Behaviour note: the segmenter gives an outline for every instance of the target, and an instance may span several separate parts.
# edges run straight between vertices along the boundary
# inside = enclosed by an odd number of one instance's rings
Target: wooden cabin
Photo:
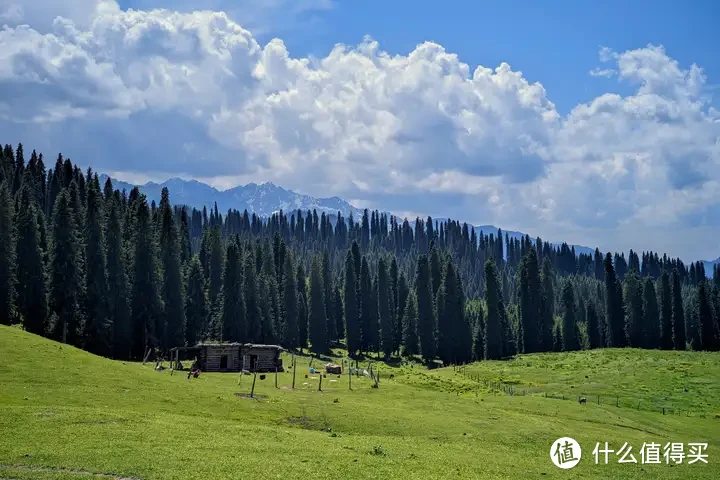
[[[237,372],[245,370],[252,372],[266,372],[283,371],[282,361],[279,356],[283,350],[281,346],[273,345],[230,343],[211,344],[205,343],[190,347],[178,347],[171,349],[171,361],[176,370],[182,360],[188,364],[183,367],[188,368],[193,361],[197,360],[200,370],[204,372]]]

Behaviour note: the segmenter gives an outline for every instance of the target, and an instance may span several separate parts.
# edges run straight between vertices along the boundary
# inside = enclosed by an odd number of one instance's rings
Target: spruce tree
[[[539,335],[540,351],[548,352],[553,350],[553,330],[555,321],[554,317],[555,307],[555,296],[553,282],[553,277],[552,264],[546,256],[543,260],[541,278],[541,312],[540,310],[541,319],[539,325]]]
[[[16,281],[16,271],[15,230],[13,208],[9,189],[5,181],[0,180],[0,324],[10,325],[14,319],[15,315]],[[2,153],[0,153],[0,160],[2,157]],[[2,164],[0,164],[0,169],[2,169]]]
[[[636,271],[632,270],[625,275],[623,295],[625,302],[625,331],[631,347],[640,348],[644,346],[645,340],[645,324],[643,308],[643,295],[641,283]]]
[[[345,325],[347,349],[350,356],[354,356],[357,352],[361,350],[361,331],[360,326],[358,296],[357,298],[358,287],[356,282],[357,276],[355,272],[354,260],[352,249],[348,249],[345,260],[344,281],[344,289],[343,287],[344,301]],[[352,245],[356,245],[354,241]]]
[[[672,276],[672,315],[673,337],[674,350],[686,350],[686,337],[685,316],[680,279],[678,271],[674,269]]]
[[[378,262],[377,296],[378,308],[378,313],[381,337],[381,347],[385,358],[390,357],[394,349],[394,341],[393,320],[391,316],[390,301],[390,285],[388,272],[385,259],[381,256]]]
[[[109,211],[107,217],[106,229],[108,302],[108,314],[111,327],[111,341],[113,357],[119,359],[129,359],[131,355],[130,292],[123,245],[122,230],[121,207],[115,196],[107,198],[106,203]]]
[[[519,294],[518,298],[519,306],[519,318],[523,336],[523,352],[530,353],[540,351],[539,340],[543,325],[542,310],[541,284],[537,260],[537,254],[534,248],[530,247],[521,261],[518,274],[519,280]]]
[[[212,337],[219,337],[219,325],[222,312],[222,279],[224,256],[224,250],[222,245],[220,225],[216,225],[211,228],[208,240],[208,267],[209,271],[208,278],[208,299],[210,311],[210,316],[208,322],[208,328],[212,333]]]
[[[85,229],[85,263],[86,267],[85,284],[85,322],[83,332],[84,348],[99,355],[110,355],[112,337],[111,326],[108,316],[108,290],[107,281],[104,232],[101,223],[104,216],[102,208],[102,199],[99,185],[92,181],[88,187]]]
[[[345,335],[344,328],[344,314],[343,297],[339,285],[335,284],[333,291],[333,302],[334,316],[337,324],[337,319],[341,319],[337,326],[338,328],[338,333],[343,339]]]
[[[434,360],[437,350],[437,322],[435,313],[429,263],[426,255],[423,254],[418,257],[418,261],[416,270],[415,291],[415,295],[417,302],[418,320],[417,325],[417,329],[420,346],[420,352],[424,361],[428,363]]]
[[[395,329],[396,338],[394,339],[398,350],[403,343],[404,327],[403,318],[404,320],[404,311],[409,293],[409,288],[405,277],[403,273],[400,273],[398,280],[398,291],[397,295],[398,301],[396,307],[396,313],[397,323]],[[416,300],[415,315],[417,315],[417,300]]]
[[[301,349],[308,346],[308,309],[307,286],[305,271],[302,262],[298,262],[296,279],[297,283],[298,301],[298,338]]]
[[[576,316],[576,304],[572,285],[569,281],[565,283],[562,291],[563,313],[562,333],[563,351],[574,351],[580,349],[579,337]]]
[[[183,345],[185,341],[186,318],[184,306],[183,283],[181,264],[181,245],[172,205],[169,200],[169,191],[165,186],[161,193],[161,198],[159,210],[160,226],[159,244],[163,270],[162,289],[162,296],[164,304],[163,318],[162,322],[164,329],[163,348],[170,348]]]
[[[282,343],[285,348],[293,350],[299,347],[298,312],[298,304],[296,278],[295,271],[291,256],[289,253],[284,256],[283,275],[283,292],[282,296],[283,302],[283,308]]]
[[[259,342],[262,335],[262,312],[260,302],[260,293],[258,290],[255,255],[252,249],[248,249],[245,260],[244,277],[244,295],[246,314],[247,338],[249,342]]]
[[[393,351],[398,353],[402,337],[402,318],[398,312],[399,292],[399,272],[396,258],[393,254],[389,269],[389,274],[390,290],[389,294],[391,323],[393,332]]]
[[[714,308],[711,297],[712,293],[708,286],[708,280],[703,278],[699,281],[697,295],[697,304],[698,320],[700,331],[701,349],[707,351],[714,351],[718,350],[718,342],[717,331]]]
[[[660,308],[660,325],[661,329],[660,348],[667,350],[673,349],[673,335],[672,312],[672,296],[670,282],[670,277],[666,271],[663,271],[659,281],[659,287],[658,292]]]
[[[334,317],[332,286],[332,275],[330,269],[329,253],[327,249],[324,249],[322,257],[322,270],[324,294],[327,325],[328,342],[331,343],[336,342],[338,338],[337,331],[336,321]]]
[[[485,346],[484,351],[486,360],[494,360],[502,358],[504,347],[503,321],[504,315],[504,304],[497,270],[495,263],[492,259],[488,259],[485,264],[484,270],[485,280],[485,300],[487,311],[484,336],[485,342]]]
[[[643,288],[643,308],[645,337],[643,347],[651,349],[660,348],[660,339],[661,329],[660,318],[657,300],[657,294],[655,288],[655,283],[651,277],[646,277]]]
[[[433,246],[433,247],[430,253],[430,271],[432,290],[432,296],[434,299],[441,285],[442,279],[442,265],[439,254],[437,246]]]
[[[476,361],[480,361],[485,359],[485,340],[484,336],[485,332],[485,322],[484,313],[482,307],[478,304],[477,308],[474,310],[476,318],[473,334],[473,359]]]
[[[320,354],[328,353],[327,319],[325,315],[324,285],[322,271],[322,262],[321,258],[315,257],[312,263],[311,267],[309,289],[309,338],[313,351]]]
[[[243,294],[241,253],[237,244],[232,241],[228,243],[223,276],[223,301],[222,324],[222,340],[228,342],[240,342],[244,341],[246,337],[245,310]]]
[[[265,344],[272,344],[276,343],[276,335],[275,317],[277,305],[274,301],[271,286],[276,277],[270,277],[263,271],[258,276],[258,285],[259,301],[261,312],[261,334],[259,342]]]
[[[43,253],[41,248],[34,202],[31,199],[31,192],[27,189],[22,189],[18,211],[16,252],[17,276],[17,309],[22,318],[24,330],[41,335],[45,333],[47,327],[48,313],[48,306],[46,294],[45,269],[43,263]]]
[[[155,238],[150,211],[145,195],[141,194],[134,203],[134,226],[135,230],[134,243],[134,256],[133,277],[131,293],[131,337],[132,345],[131,350],[133,359],[143,359],[147,348],[156,348],[160,345],[157,333],[158,326],[161,321],[163,309]]]
[[[586,316],[588,340],[588,345],[590,349],[602,348],[600,324],[597,312],[595,305],[592,301],[588,301],[586,305]]]
[[[186,318],[185,343],[189,346],[194,346],[202,340],[202,335],[208,315],[208,311],[205,284],[205,278],[198,256],[194,256],[190,259],[185,301],[185,314]],[[241,297],[241,291],[236,294]]]
[[[410,291],[407,296],[403,313],[403,326],[402,349],[402,354],[405,356],[413,356],[419,354],[419,344],[417,326],[418,322],[417,301],[414,291]]]
[[[627,344],[625,328],[625,321],[623,309],[622,294],[619,281],[617,279],[612,261],[612,255],[608,252],[604,261],[605,273],[606,300],[605,305],[606,323],[606,345],[609,347],[625,347]]]
[[[57,316],[58,322],[53,327],[53,337],[69,344],[79,346],[79,329],[82,325],[82,317],[80,311],[82,288],[82,275],[79,258],[80,254],[76,227],[75,216],[68,191],[64,190],[58,195],[53,211],[53,236],[50,275],[50,290],[49,294],[51,311]]]
[[[366,257],[363,255],[361,262],[360,289],[360,313],[361,335],[361,352],[367,353],[371,352],[376,343],[374,335],[377,331],[377,325],[373,325],[375,317],[374,316],[375,309],[373,305],[374,301],[372,293],[372,281],[368,264]]]

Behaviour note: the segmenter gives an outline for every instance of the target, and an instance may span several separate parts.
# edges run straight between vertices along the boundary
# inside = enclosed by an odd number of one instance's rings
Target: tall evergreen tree
[[[660,318],[657,300],[657,294],[655,288],[655,283],[651,277],[646,277],[643,287],[643,303],[644,327],[645,335],[643,348],[660,348],[660,335],[661,331]]]
[[[404,327],[404,311],[409,293],[409,289],[407,282],[403,273],[400,273],[398,280],[397,298],[398,298],[396,309],[397,323],[395,329],[395,333],[396,335],[395,340],[398,350],[403,343]],[[415,314],[417,317],[417,301],[416,299]],[[415,328],[417,329],[417,323]]]
[[[485,330],[485,324],[484,313],[482,308],[479,304],[475,310],[476,320],[474,327],[473,340],[473,359],[476,361],[480,361],[485,359],[485,340],[484,336]]]
[[[527,252],[521,261],[518,274],[519,278],[519,318],[523,336],[523,348],[525,353],[532,353],[540,350],[539,340],[543,325],[542,312],[542,297],[541,284],[537,260],[537,253],[532,246]]]
[[[313,351],[323,354],[329,351],[327,332],[327,319],[325,315],[324,285],[322,275],[322,259],[317,257],[313,261],[311,266],[309,290],[309,333],[310,341]]]
[[[27,189],[22,189],[18,213],[16,253],[17,275],[17,309],[22,318],[23,326],[29,332],[42,335],[46,331],[48,316],[48,307],[46,293],[45,273],[34,204],[30,199],[31,192]]]
[[[600,325],[597,312],[595,305],[592,301],[588,301],[586,305],[586,316],[588,340],[588,345],[590,349],[600,348],[602,346]]]
[[[58,318],[57,324],[53,326],[53,337],[72,345],[79,345],[79,329],[82,325],[82,318],[80,310],[82,290],[82,273],[80,267],[78,237],[76,226],[75,217],[68,192],[64,190],[58,195],[53,211],[53,243],[50,277],[50,304],[51,310]]]
[[[579,337],[576,316],[576,304],[572,284],[566,281],[562,291],[563,313],[562,333],[563,351],[574,351],[580,349]]]
[[[606,345],[609,347],[624,347],[627,345],[625,328],[625,323],[622,298],[622,292],[620,288],[620,284],[616,277],[611,253],[608,252],[604,261],[605,273],[606,300],[605,307],[606,320],[605,323],[607,327],[606,332]]]
[[[163,347],[170,348],[183,345],[185,340],[186,319],[184,306],[183,283],[181,264],[181,244],[172,206],[169,200],[169,191],[166,186],[162,190],[159,210],[160,222],[160,228],[159,243],[163,270],[162,297],[164,302],[163,323],[164,330]]]
[[[250,342],[259,342],[262,335],[262,312],[260,302],[260,294],[258,290],[255,255],[250,247],[246,255],[244,273],[244,296],[246,312],[247,340]]]
[[[194,256],[190,259],[185,300],[185,314],[186,318],[185,343],[189,346],[193,346],[202,340],[202,336],[208,315],[208,311],[205,284],[205,277],[202,271],[202,267],[198,257]],[[241,296],[241,292],[236,295]]]
[[[219,337],[220,333],[218,328],[221,321],[222,307],[222,280],[224,256],[224,250],[222,245],[220,225],[215,225],[211,228],[208,240],[209,251],[208,266],[209,271],[208,280],[208,299],[210,311],[210,317],[208,321],[208,327],[211,332],[211,337],[215,338]],[[250,329],[250,322],[247,327]]]
[[[99,185],[92,181],[88,187],[85,229],[85,263],[86,267],[85,284],[85,323],[83,331],[84,348],[94,353],[107,356],[111,351],[112,332],[108,314],[108,290],[107,281],[104,232],[101,223],[104,216],[102,208],[102,199]]]
[[[375,314],[376,309],[373,304],[377,302],[373,297],[373,286],[368,263],[366,258],[363,254],[361,266],[360,287],[360,302],[361,336],[361,351],[367,353],[371,352],[377,343],[375,335],[378,329]]]
[[[485,301],[487,309],[487,314],[484,333],[485,345],[484,351],[486,360],[494,360],[502,358],[504,354],[504,343],[505,341],[503,331],[504,303],[502,297],[502,292],[497,270],[495,263],[492,259],[488,259],[485,264]]]
[[[322,269],[324,293],[325,305],[326,312],[328,341],[331,343],[337,341],[338,338],[336,321],[334,317],[332,286],[332,276],[330,268],[330,263],[328,250],[324,249],[322,257]]]
[[[659,292],[658,290],[660,309],[660,321],[661,331],[660,348],[667,350],[673,349],[673,334],[672,311],[672,296],[670,282],[670,277],[666,271],[663,271],[659,281]]]
[[[0,324],[8,325],[11,324],[15,316],[16,278],[16,271],[15,230],[13,208],[9,189],[5,181],[0,180]],[[0,159],[2,159],[2,154],[0,151]],[[0,170],[3,166],[0,162]]]
[[[340,319],[340,323],[338,325],[338,334],[342,333],[344,339],[344,311],[343,298],[342,293],[338,284],[335,284],[333,291],[333,302],[334,316],[335,320]]]
[[[223,289],[222,336],[222,341],[235,342],[245,341],[246,335],[245,312],[242,279],[242,272],[243,266],[241,253],[237,244],[232,241],[228,243],[223,276]]]
[[[403,313],[403,327],[402,350],[402,354],[406,356],[413,356],[419,353],[419,344],[417,328],[418,319],[417,306],[417,300],[414,291],[410,291],[407,296]]]
[[[672,313],[673,335],[673,344],[675,350],[686,350],[686,340],[685,315],[679,274],[677,270],[674,270],[672,276]]]
[[[308,346],[308,309],[307,286],[305,271],[302,262],[298,262],[296,276],[298,296],[298,338],[301,349]]]
[[[159,344],[157,329],[162,317],[163,307],[160,289],[160,283],[157,260],[156,244],[149,207],[145,196],[141,194],[135,202],[134,223],[135,232],[134,241],[134,261],[131,304],[132,358],[137,359],[143,359],[147,348],[157,348]]]
[[[435,313],[429,263],[426,255],[422,254],[418,257],[416,272],[415,289],[415,295],[417,302],[417,329],[420,346],[420,352],[424,361],[428,363],[434,360],[437,350],[437,322]]]
[[[553,351],[553,329],[555,321],[554,317],[555,307],[555,296],[553,282],[553,276],[552,265],[549,258],[545,257],[543,260],[541,278],[541,318],[539,326],[540,331],[538,336],[540,345],[540,351]]]
[[[643,308],[643,295],[641,283],[636,271],[632,270],[625,275],[623,296],[625,301],[625,331],[631,347],[638,348],[644,346],[646,336],[644,315]]]
[[[697,305],[698,319],[700,330],[700,336],[702,349],[708,351],[714,351],[718,350],[718,344],[717,331],[714,308],[711,295],[712,293],[708,286],[708,280],[704,278],[699,281],[697,293]]]
[[[381,347],[386,359],[390,356],[394,349],[394,341],[393,320],[391,316],[390,301],[390,285],[388,271],[384,257],[380,257],[378,264],[377,291],[378,295],[377,299],[381,338]]]
[[[286,254],[284,258],[283,275],[283,318],[282,343],[285,348],[292,349],[297,349],[300,345],[299,341],[298,318],[298,309],[296,277],[291,255]]]
[[[352,356],[361,350],[361,330],[360,326],[358,296],[357,298],[358,287],[356,282],[357,278],[355,271],[355,264],[352,249],[349,249],[346,255],[344,277],[344,286],[343,290],[344,296],[345,323],[346,339],[348,353]],[[356,245],[354,241],[352,245]]]
[[[109,206],[106,225],[107,267],[108,301],[108,315],[112,329],[111,334],[112,352],[113,358],[126,359],[131,358],[130,291],[123,246],[121,208],[118,199],[113,196],[106,199],[106,205]]]

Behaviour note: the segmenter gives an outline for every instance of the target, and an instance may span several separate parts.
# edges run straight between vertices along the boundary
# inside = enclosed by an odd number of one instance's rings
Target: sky
[[[273,0],[0,0],[0,142],[22,143],[52,159],[60,152],[80,164],[131,182],[161,181],[171,177],[194,178],[220,188],[265,180],[313,196],[339,196],[360,207],[376,208],[411,217],[429,215],[523,231],[555,241],[597,246],[606,251],[651,250],[692,261],[720,256],[720,32],[715,25],[720,17],[720,3],[710,1],[536,2]]]

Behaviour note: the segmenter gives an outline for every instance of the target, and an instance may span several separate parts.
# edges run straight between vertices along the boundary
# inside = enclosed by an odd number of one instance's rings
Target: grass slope
[[[556,401],[537,396],[510,396],[492,393],[452,369],[425,371],[418,366],[397,368],[382,366],[380,389],[370,388],[370,380],[353,378],[353,391],[348,391],[347,376],[323,378],[323,392],[317,392],[319,378],[306,378],[308,358],[300,359],[294,392],[290,388],[292,373],[281,373],[277,390],[272,375],[256,384],[257,401],[236,396],[249,390],[251,377],[228,374],[203,374],[196,380],[153,370],[153,366],[112,361],[11,328],[0,326],[0,478],[61,480],[87,478],[90,472],[117,479],[182,479],[269,478],[299,479],[378,478],[428,479],[443,478],[720,478],[720,421],[710,414],[705,418],[673,415],[613,406]],[[653,465],[619,464],[612,454],[609,465],[595,465],[592,454],[595,443],[608,441],[615,450],[628,441],[637,459],[643,442],[708,442],[709,464]],[[600,372],[603,366],[593,365],[595,352],[580,352],[570,357],[560,354],[530,356],[503,363],[488,362],[468,367],[494,375],[511,376],[501,369],[508,368],[519,378],[551,378],[559,388],[566,381],[537,366],[523,366],[523,362],[553,364],[578,364],[571,375],[580,375],[585,367]],[[706,411],[718,411],[717,396],[701,399],[704,392],[720,387],[720,357],[689,353],[680,355],[690,378],[704,378],[704,390],[690,390],[689,403],[711,402]],[[560,436],[572,436],[583,446],[582,462],[570,471],[559,470],[549,459],[550,444]],[[677,360],[674,352],[632,352],[633,357],[664,358],[670,368]],[[651,389],[657,382],[641,371],[656,361],[636,362],[636,379]],[[619,374],[597,382],[618,389],[625,378]]]

